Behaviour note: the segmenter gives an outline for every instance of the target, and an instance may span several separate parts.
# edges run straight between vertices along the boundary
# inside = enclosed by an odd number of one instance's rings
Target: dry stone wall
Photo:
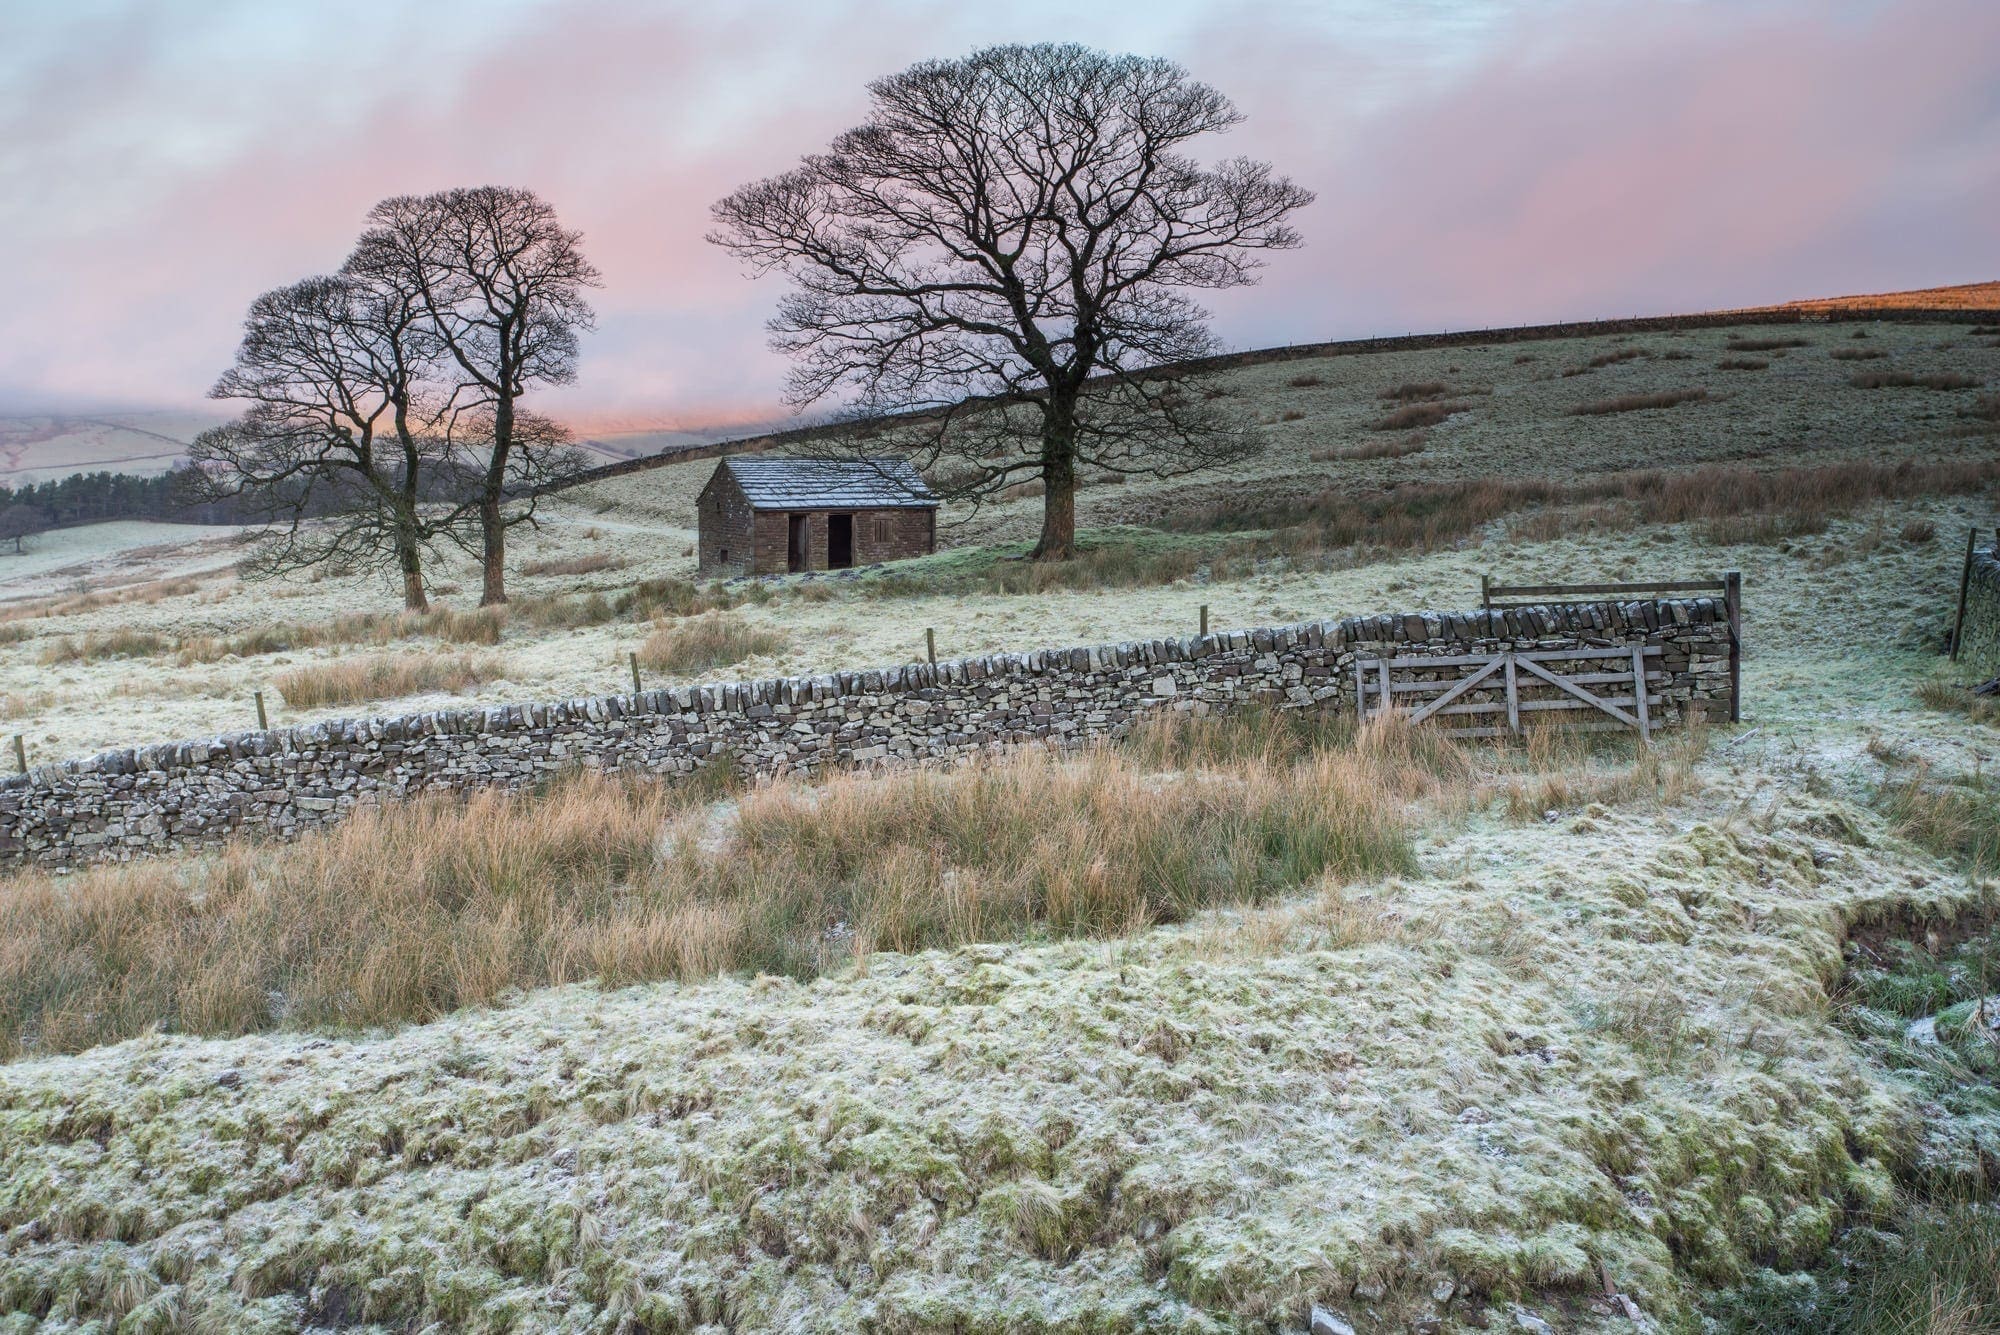
[[[1973,551],[1966,591],[1965,617],[1959,645],[1959,661],[1970,666],[1984,678],[2000,674],[2000,556],[1992,545]]]
[[[1671,725],[1692,714],[1728,715],[1729,633],[1721,600],[1692,599],[1359,617],[1209,635],[992,656],[864,671],[646,691],[628,695],[328,722],[122,750],[39,768],[0,781],[0,863],[65,866],[216,845],[238,831],[287,836],[337,822],[359,806],[431,791],[529,785],[570,767],[671,776],[722,763],[757,777],[866,765],[938,763],[1021,744],[1069,746],[1126,733],[1149,710],[1205,712],[1255,703],[1352,711],[1355,660],[1455,655],[1486,651],[1658,645],[1668,677],[1654,721]]]

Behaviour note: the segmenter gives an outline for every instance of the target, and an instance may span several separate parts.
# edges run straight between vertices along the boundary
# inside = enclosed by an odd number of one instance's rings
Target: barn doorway
[[[808,569],[808,516],[801,514],[791,514],[788,518],[787,572],[797,573]]]
[[[853,567],[853,516],[849,514],[833,514],[828,516],[828,569],[843,569]]]

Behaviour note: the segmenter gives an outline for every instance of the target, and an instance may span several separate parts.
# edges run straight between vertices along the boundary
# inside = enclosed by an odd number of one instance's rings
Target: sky
[[[1217,334],[1234,349],[1384,333],[1692,310],[2000,278],[2000,3],[1989,0],[1012,0],[1005,6],[931,0],[741,0],[690,4],[632,0],[3,0],[0,35],[0,413],[195,406],[232,355],[246,306],[259,291],[337,268],[376,199],[458,185],[505,184],[536,189],[578,230],[604,278],[576,385],[540,395],[537,405],[587,431],[716,425],[778,418],[784,363],[762,333],[783,280],[755,280],[704,238],[711,203],[740,185],[784,170],[866,116],[866,82],[925,58],[960,55],[994,42],[1064,40],[1173,59],[1235,100],[1247,122],[1197,151],[1263,158],[1319,195],[1298,220],[1305,248],[1272,257],[1260,287],[1211,297]]]

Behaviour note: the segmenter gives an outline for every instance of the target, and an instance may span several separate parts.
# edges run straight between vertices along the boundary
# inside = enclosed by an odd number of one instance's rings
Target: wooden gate
[[[1581,730],[1636,730],[1649,741],[1652,707],[1660,704],[1668,676],[1657,660],[1662,652],[1659,646],[1512,651],[1458,656],[1357,659],[1354,665],[1357,717],[1364,721],[1394,709],[1412,721],[1463,720],[1462,725],[1443,728],[1452,736],[1473,738],[1521,734],[1524,717],[1580,711],[1609,716],[1572,725]],[[1557,661],[1602,664],[1597,670],[1557,672],[1547,665]]]

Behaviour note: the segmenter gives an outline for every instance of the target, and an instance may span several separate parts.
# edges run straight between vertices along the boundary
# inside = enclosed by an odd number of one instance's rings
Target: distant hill
[[[1745,308],[1751,310],[1791,310],[1814,311],[1831,309],[1976,310],[2000,310],[2000,280],[1898,292],[1854,295],[1793,301],[1770,307]]]
[[[181,459],[194,436],[226,419],[216,412],[162,410],[78,415],[62,414],[0,415],[0,485],[12,487],[69,476],[76,473],[104,471],[143,475],[165,472]]]
[[[197,433],[226,419],[226,413],[163,410],[88,414],[0,415],[0,486],[14,487],[96,470],[149,476],[170,470]],[[642,418],[606,422],[600,418],[577,434],[577,443],[614,473],[641,460],[654,463],[706,452],[706,447],[764,448],[816,429],[782,422],[733,421],[706,426],[657,426]],[[2000,280],[1913,290],[1809,299],[1652,321],[1584,322],[1494,333],[1513,337],[1566,336],[1674,321],[1708,321],[1735,316],[1779,318],[1790,312],[1809,317],[1821,312],[2000,312]],[[1451,334],[1356,340],[1230,354],[1219,361],[1241,364],[1342,351],[1372,351],[1476,341],[1488,335],[1479,330]]]

